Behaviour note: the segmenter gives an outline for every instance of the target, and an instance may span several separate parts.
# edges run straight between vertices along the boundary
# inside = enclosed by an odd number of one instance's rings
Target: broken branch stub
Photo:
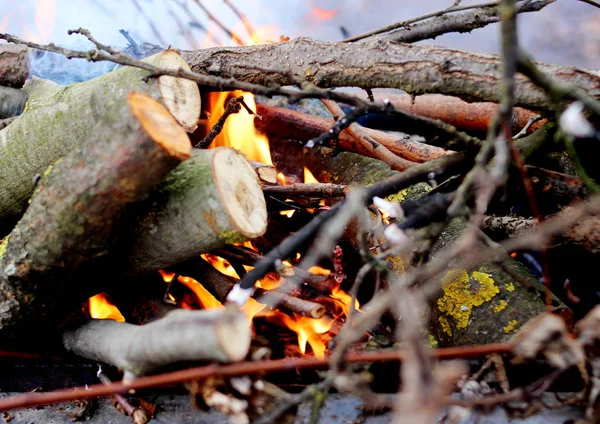
[[[151,79],[149,71],[128,67],[124,67],[88,81],[64,86],[34,77],[25,85],[24,90],[29,96],[27,110],[0,132],[0,234],[8,232],[26,208],[28,200],[33,192],[36,178],[50,165],[90,138],[100,141],[120,136],[132,122],[126,95],[133,91],[143,92],[160,101],[188,133],[195,128],[200,112],[200,96],[197,84],[187,80],[166,76]],[[180,54],[173,50],[167,50],[144,60],[167,68],[189,68]]]
[[[81,301],[83,287],[70,279],[83,265],[107,255],[116,236],[115,231],[125,207],[139,200],[179,163],[191,155],[191,144],[187,135],[164,106],[145,94],[131,92],[127,97],[127,125],[122,127],[122,131],[107,138],[100,132],[93,133],[91,138],[48,169],[39,182],[27,211],[13,231],[0,245],[0,331],[3,337],[15,335],[17,327],[35,325],[40,329],[60,323],[70,309],[63,305],[72,305]]]

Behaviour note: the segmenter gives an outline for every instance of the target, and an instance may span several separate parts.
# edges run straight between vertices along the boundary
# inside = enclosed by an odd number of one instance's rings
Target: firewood
[[[197,85],[186,80],[165,76],[144,80],[150,72],[129,67],[125,67],[83,83],[73,84],[63,87],[51,82],[37,78],[28,81],[24,88],[29,97],[27,110],[9,126],[0,132],[0,234],[9,231],[26,207],[34,188],[36,178],[50,165],[82,143],[93,137],[100,141],[120,136],[131,123],[131,116],[128,111],[127,94],[132,91],[143,92],[162,102],[187,132],[194,129],[200,112],[200,97]],[[165,67],[186,68],[186,64],[177,51],[168,50],[145,60]]]
[[[20,115],[25,108],[27,100],[27,95],[21,90],[15,88],[0,86],[0,119],[4,119]]]
[[[170,312],[164,317],[151,323],[141,326],[109,320],[92,320],[62,334],[63,345],[67,350],[89,359],[107,363],[119,367],[124,373],[124,379],[129,380],[146,374],[161,367],[183,361],[215,360],[221,362],[232,362],[242,360],[248,352],[251,339],[251,329],[244,313],[232,307],[212,310],[178,310]]]
[[[135,210],[135,217],[127,236],[130,241],[123,246],[124,270],[129,275],[136,275],[170,266],[227,244],[255,238],[265,233],[267,225],[267,215],[265,202],[260,183],[254,171],[243,155],[236,150],[224,147],[206,150],[194,149],[191,158],[180,165],[165,178]]]
[[[458,261],[441,274],[444,285],[441,293],[432,304],[431,330],[437,342],[442,346],[448,346],[489,343],[508,339],[513,332],[532,318],[545,310],[543,300],[544,286],[521,265],[507,254],[500,263],[481,263],[469,270],[462,269]],[[382,162],[353,153],[345,152],[334,155],[330,148],[314,148],[304,152],[300,151],[295,143],[287,143],[287,148],[280,142],[272,145],[272,150],[284,149],[284,156],[302,161],[320,181],[369,186],[396,173]],[[454,219],[436,243],[432,253],[433,257],[458,237],[467,226],[463,219]],[[420,183],[388,198],[393,201],[419,198],[429,191],[428,184]],[[391,270],[402,274],[410,265],[404,256],[392,256],[388,260]],[[557,298],[553,298],[556,309],[568,314],[568,309]],[[348,235],[355,238],[357,229],[351,225]],[[481,232],[477,240],[485,237]]]
[[[288,42],[242,47],[214,48],[184,52],[183,56],[195,72],[212,75],[218,73],[221,77],[270,86],[274,84],[283,85],[293,85],[303,80],[324,88],[345,87],[351,86],[365,88],[399,88],[416,95],[430,93],[453,95],[469,101],[497,102],[500,79],[500,57],[496,55],[463,51],[435,46],[403,44],[377,39],[345,44],[317,41],[306,38],[298,38]],[[594,97],[600,97],[600,74],[596,71],[538,63],[539,70],[561,81],[575,84]],[[524,76],[516,75],[515,105],[531,109],[547,109],[551,106],[548,97]]]
[[[127,96],[127,124],[109,138],[99,131],[46,171],[40,181],[26,213],[12,232],[0,245],[0,331],[3,337],[16,336],[19,327],[35,324],[38,331],[61,322],[69,308],[65,306],[82,300],[79,285],[70,278],[82,267],[105,256],[115,236],[115,230],[125,207],[137,201],[160,181],[181,161],[190,157],[191,147],[188,136],[165,107],[147,95],[133,92]]]
[[[407,94],[392,94],[388,93],[378,94],[374,97],[378,100],[382,100],[386,98],[398,109],[421,116],[441,120],[463,131],[471,131],[481,133],[486,133],[489,125],[498,110],[498,104],[486,102],[474,103],[468,103],[456,97],[433,94],[422,95],[414,98]],[[513,132],[517,132],[525,126],[530,118],[537,116],[534,112],[521,108],[513,108],[512,127]],[[528,133],[533,132],[544,123],[541,121],[531,126]]]
[[[18,88],[22,87],[30,74],[30,64],[27,47],[20,45],[2,44],[0,47],[0,85]]]
[[[260,131],[298,140],[309,140],[330,130],[334,123],[333,119],[328,119],[286,109],[273,107],[259,103],[257,103],[257,112],[263,119],[255,119],[255,125]],[[412,141],[400,140],[398,138],[380,131],[363,128],[364,133],[378,142],[400,157],[413,162],[427,162],[450,152],[438,147]],[[364,148],[348,132],[342,132],[339,137],[340,146],[346,150],[372,157],[373,153]],[[407,166],[401,166],[398,170],[404,170]]]

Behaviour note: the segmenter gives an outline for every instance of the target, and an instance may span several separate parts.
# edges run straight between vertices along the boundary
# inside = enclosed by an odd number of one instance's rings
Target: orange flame
[[[319,181],[318,181],[307,167],[304,167],[304,183],[319,183]]]
[[[352,302],[352,296],[341,289],[338,284],[338,286],[333,288],[330,297],[340,302],[341,306],[345,315],[349,317],[350,311],[350,306]],[[358,300],[355,299],[354,305],[354,309],[360,311],[359,304]]]
[[[306,15],[307,18],[314,18],[323,21],[331,19],[337,15],[339,11],[339,9],[330,10],[324,9],[315,5]]]
[[[278,311],[270,311],[262,314],[268,317],[270,321],[283,327],[286,327],[297,333],[299,349],[304,356],[307,350],[307,343],[311,348],[313,353],[317,358],[322,359],[325,357],[327,332],[329,332],[333,324],[334,320],[326,316],[318,319],[309,318],[295,314],[291,317]]]
[[[89,310],[90,316],[94,319],[110,319],[121,322],[125,322],[125,319],[116,306],[109,302],[104,293],[101,293],[89,298],[88,304],[89,302]]]
[[[234,278],[238,280],[240,279],[237,273],[233,267],[229,262],[222,258],[218,256],[211,254],[201,254],[200,256],[209,263],[216,269],[220,272],[226,275]]]
[[[26,25],[24,29],[25,39],[32,42],[41,43],[46,42],[50,37],[54,29],[56,13],[56,9],[55,0],[36,0],[34,23],[36,32],[32,32]]]
[[[267,137],[257,131],[254,125],[254,116],[242,109],[239,113],[230,115],[227,119],[222,131],[215,139],[210,147],[226,146],[234,148],[244,153],[247,159],[260,162],[265,164],[272,165],[269,143]],[[225,104],[230,93],[225,92],[223,93],[210,93],[210,99],[213,106],[210,114],[209,121],[210,127],[214,126],[224,112]],[[231,94],[235,97],[244,96],[244,101],[253,112],[257,111],[253,95],[238,90]]]

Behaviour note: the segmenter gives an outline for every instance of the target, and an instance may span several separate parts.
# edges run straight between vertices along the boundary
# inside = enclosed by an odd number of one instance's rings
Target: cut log
[[[22,219],[11,233],[0,245],[0,331],[3,337],[15,335],[18,327],[35,324],[38,330],[60,322],[70,309],[64,306],[81,301],[80,286],[70,279],[81,266],[106,255],[115,237],[114,233],[124,208],[137,201],[159,182],[182,160],[188,158],[191,152],[191,145],[185,132],[161,104],[143,93],[131,93],[127,96],[128,112],[127,125],[107,139],[100,132],[47,170],[39,182],[31,203]]]
[[[20,115],[24,111],[27,101],[27,95],[21,90],[15,88],[0,86],[0,119],[11,118]]]
[[[21,88],[30,74],[30,62],[27,47],[22,45],[6,44],[0,44],[0,85],[17,88]]]
[[[35,78],[27,82],[24,89],[29,96],[27,110],[9,126],[0,132],[0,233],[8,231],[22,214],[33,191],[35,179],[50,165],[82,143],[93,137],[100,142],[120,135],[130,123],[132,116],[128,113],[127,94],[132,91],[144,92],[163,103],[186,131],[194,130],[200,111],[200,97],[197,85],[189,81],[165,76],[144,81],[150,72],[134,68],[125,67],[83,83],[76,83],[63,87],[48,81]],[[168,50],[145,60],[158,65],[173,68],[188,67],[177,51]]]
[[[508,339],[519,327],[546,309],[543,302],[544,287],[519,263],[506,254],[500,264],[483,262],[469,270],[460,268],[460,262],[453,263],[442,275],[445,284],[442,293],[432,304],[432,321],[431,330],[439,346],[448,346],[490,343]],[[296,143],[291,142],[280,155],[302,161],[320,181],[369,186],[396,173],[383,163],[374,159],[347,152],[334,155],[331,149],[321,148],[299,151]],[[455,219],[443,233],[433,249],[433,257],[459,236],[466,227],[465,220]],[[389,197],[389,201],[402,201],[406,199],[415,199],[424,195],[429,189],[427,184],[420,183]],[[391,269],[402,274],[410,264],[402,256],[394,256],[388,259]],[[557,309],[568,314],[568,309],[557,299],[553,298]],[[283,143],[272,144],[275,159]]]
[[[236,150],[225,147],[205,150],[193,149],[192,158],[173,170],[136,210],[136,222],[132,224],[128,237],[130,242],[123,252],[124,268],[129,275],[137,275],[167,267],[228,244],[258,237],[266,232],[267,220],[266,206],[260,183],[254,171],[243,155]]]
[[[324,88],[345,87],[377,88],[382,87],[402,89],[414,95],[433,93],[452,95],[470,101],[482,101],[497,102],[500,83],[500,57],[496,55],[463,51],[435,46],[403,44],[377,39],[356,43],[337,43],[316,41],[306,38],[298,38],[288,42],[239,47],[215,48],[184,52],[183,56],[195,72],[266,85],[294,85],[303,80]],[[593,97],[600,97],[600,73],[596,71],[538,63],[539,70],[563,82],[571,83],[580,87]],[[531,109],[547,109],[551,106],[548,97],[523,75],[516,75],[515,105]]]
[[[333,119],[328,119],[306,114],[292,110],[274,107],[259,103],[257,103],[257,114],[263,117],[263,119],[255,119],[254,123],[257,129],[263,132],[299,140],[310,140],[330,130],[335,123]],[[438,147],[412,141],[403,140],[383,132],[362,127],[364,134],[372,138],[403,159],[414,162],[424,162],[435,159],[450,152]],[[347,132],[343,131],[339,136],[340,147],[349,151],[373,157],[373,153],[366,149]],[[407,169],[403,165],[400,170]]]
[[[244,313],[234,308],[223,308],[212,310],[178,310],[170,312],[162,318],[142,326],[108,320],[92,320],[72,330],[65,331],[62,337],[63,345],[67,350],[89,359],[114,365],[124,371],[124,379],[129,379],[146,374],[158,368],[178,362],[207,360],[211,361],[230,362],[242,360],[248,354],[251,338],[251,328]]]

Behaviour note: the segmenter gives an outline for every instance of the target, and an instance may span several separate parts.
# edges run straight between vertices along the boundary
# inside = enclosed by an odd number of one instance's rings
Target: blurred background
[[[233,40],[206,16],[195,0],[0,0],[0,32],[9,32],[31,41],[45,43],[52,42],[73,47],[85,45],[79,36],[67,36],[67,29],[82,27],[89,29],[95,37],[107,44],[123,47],[128,44],[118,30],[125,28],[138,43],[146,42],[183,49],[191,49],[221,45],[234,45]],[[257,33],[252,38],[248,36],[243,24],[224,0],[203,0],[202,4],[227,27],[239,34],[246,44],[278,41],[280,36],[296,37],[303,36],[324,40],[334,41],[343,39],[345,34],[354,35],[392,23],[451,6],[453,0],[262,0],[230,0],[246,16]],[[600,9],[576,0],[560,0],[539,12],[519,15],[519,31],[522,45],[538,60],[552,63],[600,69]],[[498,52],[498,26],[494,25],[474,31],[470,34],[449,34],[428,42],[445,46],[475,51]],[[481,0],[462,0],[461,5],[481,3]]]

